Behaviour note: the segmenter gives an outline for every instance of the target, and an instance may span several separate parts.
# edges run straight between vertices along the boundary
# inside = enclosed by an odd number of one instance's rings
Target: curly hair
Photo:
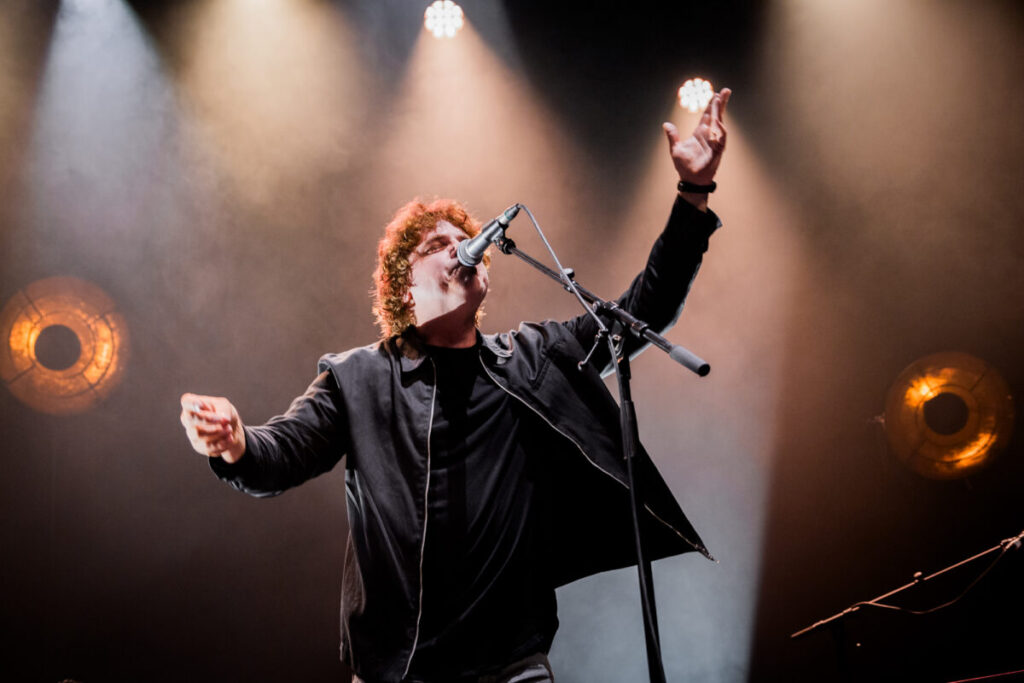
[[[427,205],[416,198],[398,210],[385,229],[385,233],[378,245],[378,264],[373,276],[375,286],[373,310],[384,339],[401,334],[409,327],[415,324],[415,315],[412,303],[405,300],[405,295],[411,285],[410,256],[427,232],[435,228],[438,222],[442,220],[449,222],[470,237],[475,236],[481,228],[481,223],[470,215],[462,205],[452,199],[436,199]],[[485,254],[484,261],[485,267],[489,266],[489,255]],[[482,313],[478,309],[477,322]]]

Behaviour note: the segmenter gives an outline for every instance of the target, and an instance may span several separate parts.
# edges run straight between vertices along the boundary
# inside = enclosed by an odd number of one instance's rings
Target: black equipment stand
[[[641,539],[638,485],[634,472],[639,440],[636,414],[630,391],[630,360],[622,340],[625,330],[668,353],[670,357],[702,377],[710,372],[709,364],[682,346],[673,344],[649,328],[648,324],[636,318],[613,302],[605,301],[577,283],[572,269],[565,268],[563,273],[559,273],[519,250],[513,241],[507,238],[503,232],[492,240],[503,253],[514,255],[561,284],[566,290],[574,293],[593,306],[593,312],[612,321],[611,331],[598,317],[594,318],[599,326],[594,345],[578,366],[582,371],[602,342],[607,343],[616,368],[620,409],[620,422],[623,452],[626,460],[641,602],[644,625],[650,683],[666,683],[661,653],[651,566],[644,554]]]

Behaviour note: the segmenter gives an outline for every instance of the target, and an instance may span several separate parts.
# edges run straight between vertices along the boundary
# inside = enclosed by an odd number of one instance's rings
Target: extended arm
[[[660,333],[665,331],[677,320],[690,287],[708,247],[708,237],[721,225],[716,215],[707,209],[707,193],[679,192],[665,229],[652,247],[645,268],[617,301],[619,305]],[[690,137],[682,140],[671,122],[663,125],[669,144],[670,155],[681,180],[696,185],[709,185],[713,180],[724,152],[726,131],[722,119],[731,91],[725,88],[721,93],[715,94]],[[588,349],[593,345],[597,327],[592,318],[584,314],[566,323],[583,348]],[[608,354],[600,348],[594,358],[594,367],[610,369]],[[643,342],[629,335],[626,350],[632,357],[643,348]]]
[[[238,489],[255,496],[275,495],[331,469],[347,450],[347,420],[338,400],[338,388],[332,373],[324,372],[316,378],[303,395],[295,399],[286,412],[257,427],[244,426],[234,407],[225,399],[187,394],[182,397],[182,422],[195,450],[211,457],[211,467],[219,477]]]
[[[649,325],[650,329],[662,334],[675,323],[679,316],[693,280],[698,272],[710,236],[720,225],[717,215],[710,211],[703,212],[682,198],[677,198],[665,229],[654,243],[644,269],[616,301],[618,305]],[[590,314],[583,314],[567,322],[567,326],[584,350],[589,349],[594,344],[598,328]],[[612,369],[606,346],[602,344],[597,348],[591,364],[605,374]],[[647,343],[628,333],[625,338],[626,354],[633,358]]]

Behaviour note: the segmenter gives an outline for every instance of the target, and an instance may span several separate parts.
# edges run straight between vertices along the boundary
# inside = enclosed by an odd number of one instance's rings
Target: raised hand
[[[723,120],[724,113],[731,94],[731,89],[725,88],[713,96],[691,136],[682,140],[677,128],[671,123],[667,122],[662,125],[668,139],[671,157],[681,180],[700,185],[711,184],[719,165],[726,145],[726,130]]]
[[[225,398],[198,395],[187,393],[181,396],[182,409],[180,418],[193,449],[200,454],[210,457],[221,457],[228,463],[235,463],[245,453],[245,438],[242,422],[235,407]]]

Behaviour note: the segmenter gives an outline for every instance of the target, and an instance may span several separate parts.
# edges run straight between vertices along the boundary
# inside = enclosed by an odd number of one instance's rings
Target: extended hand
[[[235,463],[245,453],[245,438],[242,422],[235,407],[225,398],[198,395],[187,393],[181,396],[182,411],[180,419],[192,446],[196,452],[211,457],[221,457],[228,463]]]
[[[725,87],[721,92],[714,94],[692,134],[688,139],[681,139],[677,128],[671,123],[667,122],[663,125],[669,144],[671,157],[681,180],[700,185],[706,185],[711,183],[720,163],[726,142],[726,130],[722,119],[732,91]]]

